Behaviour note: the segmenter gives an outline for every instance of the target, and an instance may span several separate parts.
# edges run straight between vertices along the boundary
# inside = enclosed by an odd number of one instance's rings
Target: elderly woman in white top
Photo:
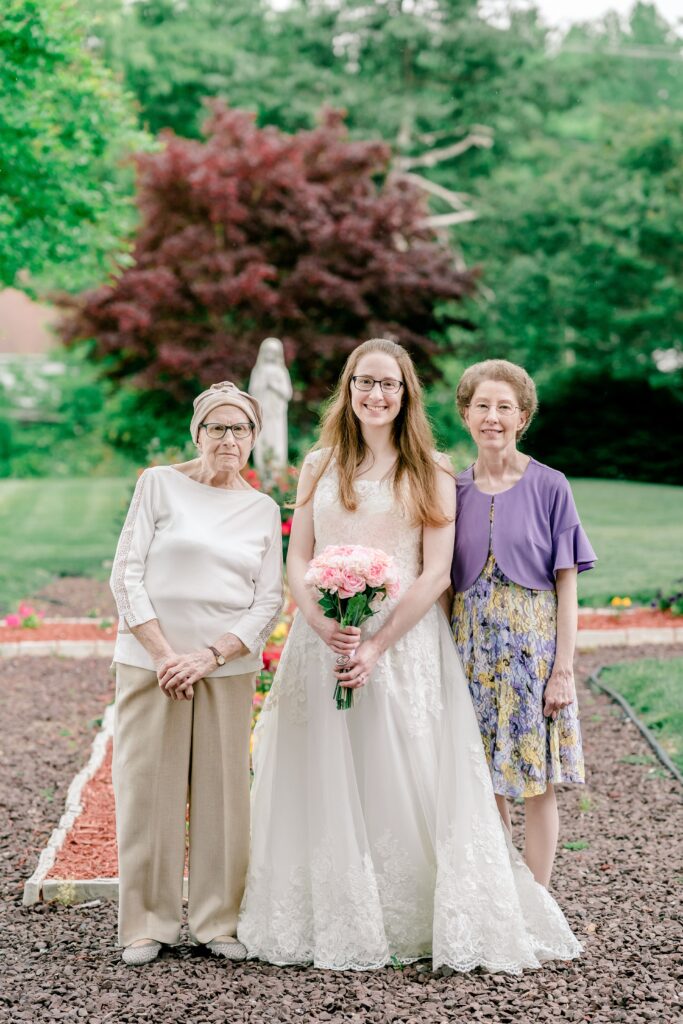
[[[228,381],[214,385],[195,399],[191,430],[199,457],[184,464],[146,469],[139,479],[117,549],[110,583],[121,615],[115,653],[117,676],[113,775],[116,801],[119,857],[119,939],[127,965],[153,961],[162,945],[178,942],[181,920],[187,805],[189,798],[189,927],[194,940],[218,955],[241,960],[246,952],[234,936],[246,873],[249,842],[249,744],[252,697],[263,646],[278,618],[282,604],[281,526],[278,507],[269,497],[249,487],[241,475],[262,424],[260,403]]]

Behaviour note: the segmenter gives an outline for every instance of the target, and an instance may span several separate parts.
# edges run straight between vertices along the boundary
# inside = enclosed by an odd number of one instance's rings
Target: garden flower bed
[[[110,619],[51,619],[41,618],[29,627],[8,624],[6,620],[0,621],[0,644],[37,641],[88,641],[115,640],[117,625]],[[652,608],[632,607],[624,610],[583,608],[579,610],[579,630],[614,630],[652,628],[683,628],[683,616]],[[264,652],[264,665],[276,669],[280,648],[286,634],[278,631],[285,627],[280,624],[271,638]],[[291,605],[287,611],[290,619],[294,609]],[[14,616],[6,616],[12,621]]]
[[[673,614],[671,611],[661,611],[660,609],[632,607],[625,610],[599,609],[579,609],[579,629],[616,629],[676,627],[683,627],[683,616]]]
[[[0,643],[15,643],[20,642],[61,640],[80,641],[115,640],[117,626],[108,619],[102,622],[94,621],[78,621],[74,622],[59,620],[43,620],[38,626],[29,628],[13,627],[0,623]]]

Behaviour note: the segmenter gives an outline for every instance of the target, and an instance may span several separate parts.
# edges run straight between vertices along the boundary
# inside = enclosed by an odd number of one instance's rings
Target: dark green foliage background
[[[541,392],[541,408],[523,445],[537,458],[575,476],[679,484],[683,483],[683,452],[675,440],[681,433],[681,403],[670,389],[654,387],[637,376],[618,379],[583,370],[559,375]]]

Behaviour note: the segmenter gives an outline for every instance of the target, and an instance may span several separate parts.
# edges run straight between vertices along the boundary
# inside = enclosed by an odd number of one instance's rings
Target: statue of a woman
[[[261,402],[263,413],[263,428],[257,440],[254,451],[255,466],[261,475],[267,477],[286,467],[288,462],[288,441],[287,408],[292,396],[291,380],[285,363],[283,345],[279,339],[271,337],[262,341],[249,383],[249,392]]]

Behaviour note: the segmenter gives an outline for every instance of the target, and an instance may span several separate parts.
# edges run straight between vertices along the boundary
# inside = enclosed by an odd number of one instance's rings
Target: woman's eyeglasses
[[[353,376],[351,379],[356,389],[363,392],[371,392],[375,384],[379,384],[383,393],[392,394],[397,394],[404,385],[402,381],[389,378],[378,380],[365,376]]]
[[[218,423],[205,423],[201,424],[201,428],[205,429],[208,437],[215,440],[223,439],[228,431],[231,431],[234,439],[239,440],[247,439],[252,434],[253,428],[253,424],[246,422],[242,422],[230,425]]]
[[[477,415],[484,416],[488,416],[490,409],[495,409],[501,418],[505,418],[513,416],[516,411],[519,411],[519,407],[515,406],[511,403],[503,402],[496,406],[491,406],[487,403],[483,402],[470,403],[469,408],[473,410]]]

